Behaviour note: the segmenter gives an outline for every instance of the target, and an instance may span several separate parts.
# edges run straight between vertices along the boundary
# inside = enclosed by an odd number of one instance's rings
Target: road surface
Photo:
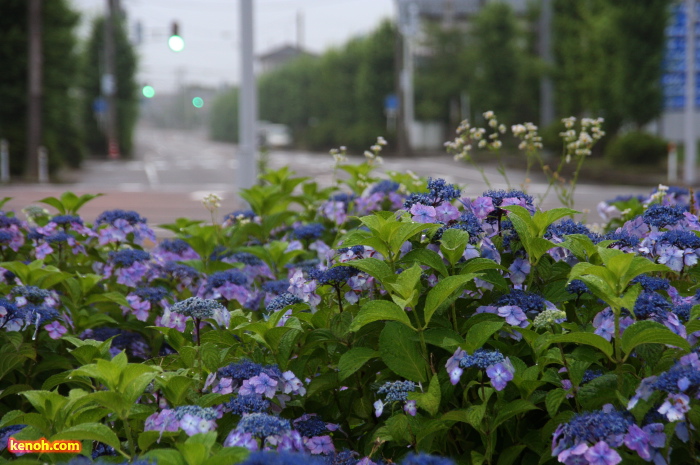
[[[101,211],[117,208],[135,210],[148,219],[150,225],[169,223],[180,217],[209,220],[211,214],[202,206],[201,199],[212,192],[223,198],[220,217],[243,206],[236,194],[235,173],[238,163],[235,145],[210,141],[200,132],[188,132],[141,127],[137,131],[135,157],[131,160],[87,160],[82,170],[67,174],[62,183],[45,185],[14,183],[0,186],[0,196],[12,198],[3,209],[17,211],[48,196],[58,196],[67,189],[77,194],[106,194],[87,204],[81,211],[82,217],[91,223]],[[463,187],[463,196],[475,197],[488,188],[479,172],[467,164],[456,162],[448,155],[405,159],[388,157],[378,171],[403,171],[410,170],[419,175],[445,179]],[[274,150],[269,154],[269,165],[271,169],[288,166],[300,175],[309,176],[324,186],[332,185],[334,160],[331,155],[296,151]],[[599,202],[623,194],[648,194],[654,186],[623,186],[580,184],[576,191],[576,209],[592,211],[586,219],[590,222],[600,221],[594,209]],[[502,177],[492,165],[484,168],[493,188],[508,188]],[[527,190],[535,198],[545,192],[547,185],[535,177]],[[525,180],[525,172],[510,170],[508,174],[513,187],[519,187]],[[553,192],[539,206],[546,208],[560,207]]]

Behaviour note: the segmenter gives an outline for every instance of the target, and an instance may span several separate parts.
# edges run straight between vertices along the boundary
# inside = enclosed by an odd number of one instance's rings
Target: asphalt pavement
[[[212,192],[223,198],[219,217],[244,206],[237,194],[235,171],[238,165],[236,145],[210,141],[203,132],[167,130],[141,126],[137,129],[134,159],[124,160],[88,159],[81,170],[61,173],[59,181],[49,184],[30,184],[15,182],[0,186],[0,197],[11,197],[3,209],[19,212],[28,205],[43,205],[40,200],[47,197],[57,197],[67,190],[77,194],[105,194],[86,204],[81,210],[82,217],[91,223],[102,211],[118,208],[138,211],[153,226],[172,222],[180,217],[209,221],[212,215],[202,206],[202,199]],[[443,178],[462,187],[464,196],[476,197],[489,188],[480,172],[467,164],[454,161],[451,156],[445,154],[403,158],[385,157],[384,164],[378,168],[378,172],[409,170],[420,176]],[[271,170],[287,166],[300,175],[309,176],[323,186],[331,186],[334,180],[334,159],[329,154],[286,150],[271,150],[268,163]],[[595,206],[601,201],[623,194],[648,194],[655,185],[629,186],[588,184],[584,182],[578,185],[575,196],[575,209],[591,213],[581,218],[589,222],[600,222]],[[492,188],[504,189],[509,187],[495,165],[487,163],[482,169]],[[538,199],[547,191],[548,184],[534,173],[528,183],[528,193]],[[507,175],[512,187],[519,188],[527,181],[523,170],[509,169]],[[553,191],[538,205],[544,209],[560,206]],[[361,154],[350,159],[361,160]]]

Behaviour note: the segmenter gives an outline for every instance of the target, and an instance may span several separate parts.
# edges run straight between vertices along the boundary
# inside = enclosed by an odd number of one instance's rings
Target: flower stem
[[[614,318],[614,333],[613,338],[615,354],[616,371],[617,381],[617,388],[618,392],[622,392],[623,376],[623,361],[621,352],[620,329],[620,309],[613,308]]]
[[[200,330],[200,319],[195,317],[193,317],[194,326],[196,342],[196,345],[199,346],[201,345]]]
[[[340,285],[337,285],[333,287],[335,287],[338,301],[339,308],[339,312],[343,314],[343,310],[342,297],[340,289]]]

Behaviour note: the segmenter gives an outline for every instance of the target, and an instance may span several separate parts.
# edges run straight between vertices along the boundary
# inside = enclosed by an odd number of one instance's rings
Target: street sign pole
[[[241,49],[241,77],[239,107],[239,137],[237,189],[250,188],[257,182],[257,174],[256,157],[258,140],[256,124],[257,116],[257,103],[254,67],[253,6],[252,0],[241,0],[240,5]]]
[[[691,186],[695,183],[696,175],[696,152],[695,119],[696,98],[695,41],[695,25],[696,21],[695,6],[695,0],[686,0],[686,47],[685,45],[686,57],[685,102],[684,123],[684,181],[686,185]]]

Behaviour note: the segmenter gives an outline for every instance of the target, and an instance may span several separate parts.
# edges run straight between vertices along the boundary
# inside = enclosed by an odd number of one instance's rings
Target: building
[[[301,56],[310,56],[312,54],[295,45],[285,44],[274,49],[264,54],[258,55],[259,69],[260,73],[265,73],[280,67],[292,60]]]

